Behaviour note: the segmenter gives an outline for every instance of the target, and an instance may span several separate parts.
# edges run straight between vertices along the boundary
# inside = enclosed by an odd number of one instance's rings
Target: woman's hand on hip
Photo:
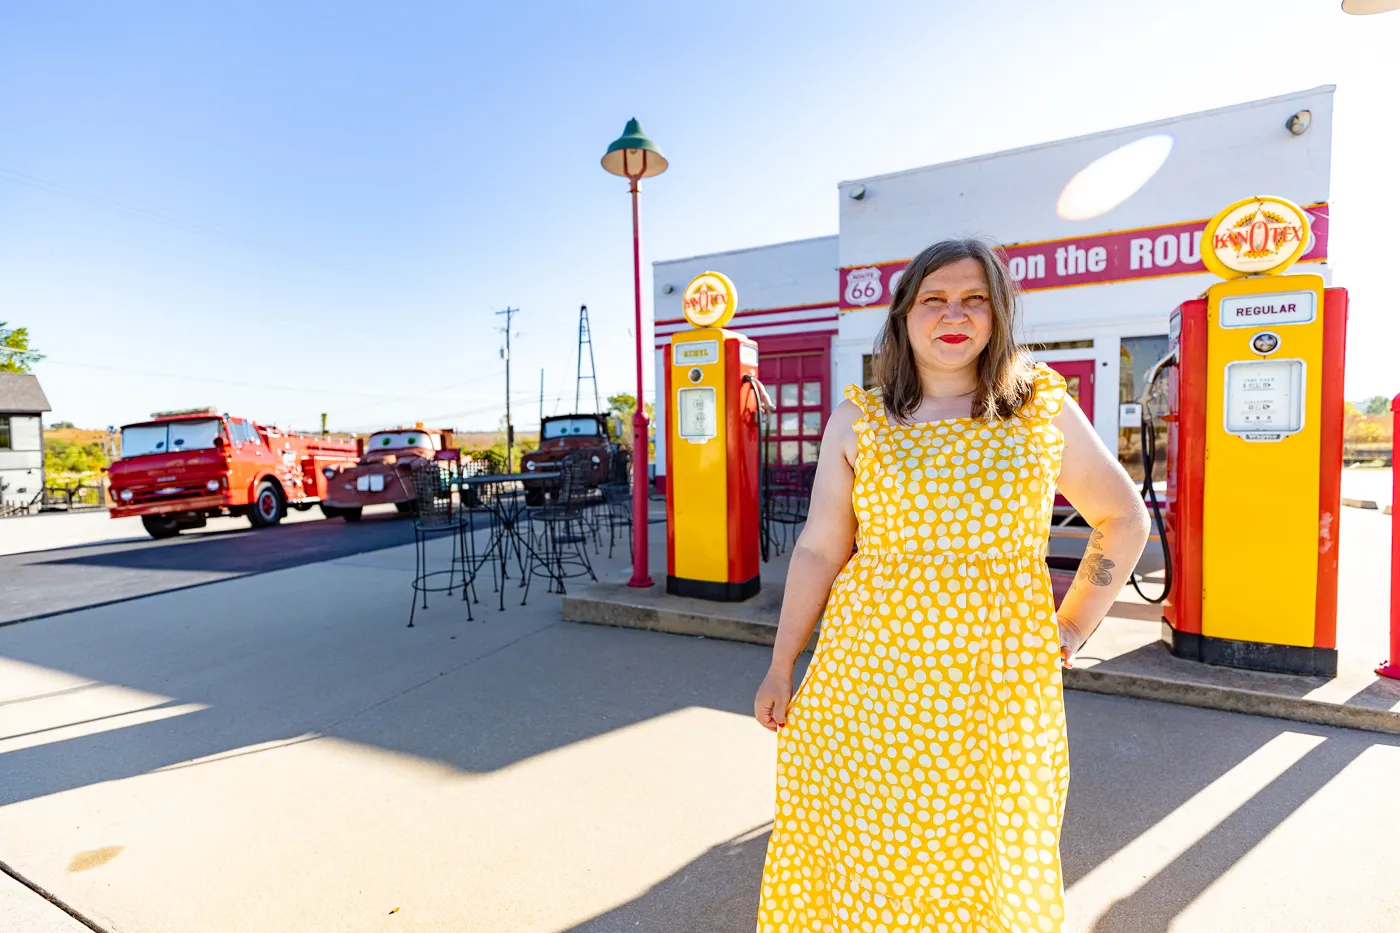
[[[1083,644],[1085,640],[1079,628],[1071,620],[1055,614],[1059,636],[1062,665],[1064,669],[1072,669],[1074,657]]]
[[[775,732],[786,723],[787,708],[792,696],[792,681],[791,674],[784,674],[781,670],[770,668],[757,691],[754,702],[754,715],[759,724],[770,731]]]

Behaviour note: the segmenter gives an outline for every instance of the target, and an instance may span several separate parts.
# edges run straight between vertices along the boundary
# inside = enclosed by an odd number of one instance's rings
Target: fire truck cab
[[[112,518],[140,516],[145,529],[154,538],[172,537],[184,529],[203,527],[210,516],[246,515],[254,528],[279,524],[289,507],[304,511],[325,497],[325,468],[356,461],[356,449],[352,440],[282,432],[206,408],[153,413],[151,420],[123,426],[121,433],[121,457],[108,468]]]

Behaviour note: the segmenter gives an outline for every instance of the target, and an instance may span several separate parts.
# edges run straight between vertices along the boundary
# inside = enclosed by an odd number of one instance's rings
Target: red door
[[[819,454],[821,435],[829,409],[829,359],[827,350],[766,354],[760,345],[760,379],[768,390],[776,407],[767,452],[767,463],[774,465],[815,465]]]
[[[1094,423],[1094,396],[1095,360],[1076,360],[1048,362],[1047,365],[1065,378],[1067,385],[1067,393],[1074,399],[1091,423]]]

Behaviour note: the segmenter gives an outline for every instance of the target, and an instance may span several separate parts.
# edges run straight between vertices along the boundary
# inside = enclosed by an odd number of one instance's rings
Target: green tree
[[[631,420],[636,408],[636,397],[628,393],[618,393],[608,397],[607,401],[610,412],[617,415],[623,419],[626,426],[626,430],[630,431]],[[646,403],[644,409],[649,421],[654,421],[654,404]]]
[[[104,467],[109,465],[109,459],[100,442],[85,443],[71,442],[53,438],[45,438],[45,472],[52,476],[65,475],[88,475],[97,473]]]
[[[1369,416],[1376,415],[1382,415],[1389,412],[1391,400],[1383,396],[1378,395],[1366,399],[1361,402],[1359,407],[1364,414]]]
[[[608,397],[609,412],[619,419],[621,423],[616,440],[624,446],[630,448],[632,444],[632,420],[636,407],[636,397],[628,393],[618,393]],[[643,407],[648,418],[651,435],[648,441],[648,457],[655,459],[655,424],[654,405],[649,402]]]
[[[30,348],[27,328],[8,328],[6,321],[0,321],[0,372],[29,372],[34,364],[43,359],[43,355]]]

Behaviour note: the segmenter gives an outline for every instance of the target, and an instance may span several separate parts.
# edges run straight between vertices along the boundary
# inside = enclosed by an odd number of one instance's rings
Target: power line
[[[18,184],[49,193],[56,194],[94,205],[106,207],[142,217],[189,231],[198,232],[300,259],[342,274],[353,272],[314,256],[293,250],[279,244],[183,218],[162,209],[146,206],[57,182],[39,176],[0,167],[0,176]]]
[[[496,378],[501,374],[498,370],[467,380],[408,395],[382,399],[377,401],[349,408],[338,409],[335,413],[338,418],[350,413],[359,412],[369,408],[373,408],[421,398],[427,398],[454,389],[460,388]]]
[[[373,393],[358,392],[351,390],[330,389],[323,387],[285,386],[265,383],[192,376],[148,370],[143,370],[78,363],[46,358],[42,361],[47,364],[125,374],[244,387],[308,393],[321,393],[370,397],[375,397]]]

